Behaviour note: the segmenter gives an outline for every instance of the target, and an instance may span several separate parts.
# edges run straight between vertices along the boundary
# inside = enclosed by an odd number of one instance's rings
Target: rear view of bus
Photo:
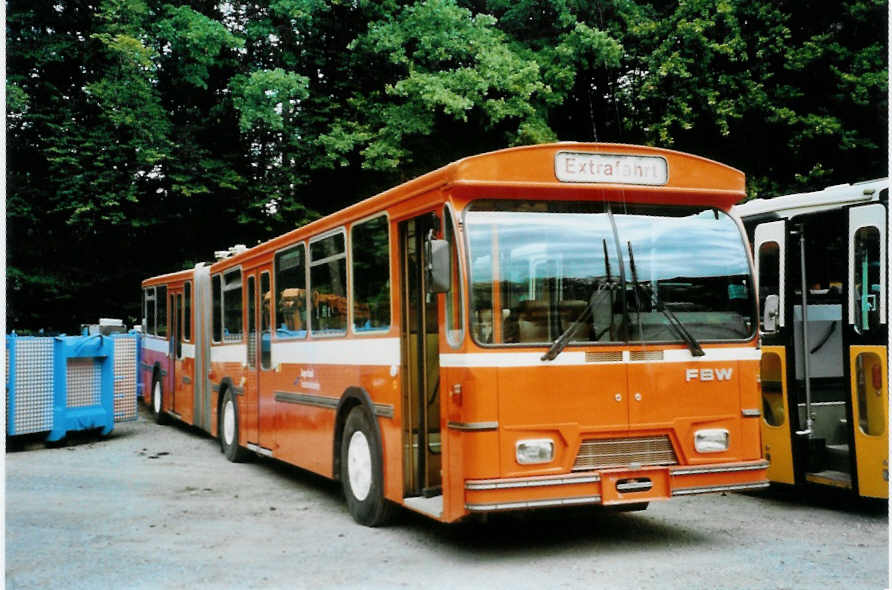
[[[605,145],[599,149],[554,148],[502,156],[501,170],[513,170],[516,177],[500,188],[486,181],[470,162],[465,173],[479,178],[454,186],[467,259],[470,340],[457,351],[440,351],[441,379],[450,398],[447,435],[461,451],[463,474],[454,480],[455,513],[591,503],[645,508],[649,501],[705,492],[752,489],[767,486],[759,439],[760,407],[756,307],[750,261],[740,227],[726,212],[745,193],[742,173],[716,163],[677,152]]]

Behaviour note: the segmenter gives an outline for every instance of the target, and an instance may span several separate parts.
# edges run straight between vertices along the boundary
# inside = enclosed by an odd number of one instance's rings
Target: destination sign
[[[668,164],[665,158],[658,156],[640,156],[598,153],[558,152],[555,157],[555,171],[557,179],[562,182],[585,183],[607,183],[649,185],[657,186],[667,184],[669,175]]]

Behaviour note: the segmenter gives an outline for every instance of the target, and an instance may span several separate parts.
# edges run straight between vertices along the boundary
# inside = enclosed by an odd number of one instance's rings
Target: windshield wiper
[[[670,327],[678,334],[687,345],[692,355],[696,357],[705,356],[705,353],[697,341],[688,331],[683,324],[671,310],[667,308],[658,295],[651,287],[649,283],[641,283],[642,287],[648,290],[652,302],[660,312],[662,312],[669,322]],[[627,242],[630,261],[630,268],[635,287],[635,294],[639,307],[640,313],[640,300],[638,300],[637,289],[639,285],[631,243]],[[639,330],[641,329],[639,320]]]

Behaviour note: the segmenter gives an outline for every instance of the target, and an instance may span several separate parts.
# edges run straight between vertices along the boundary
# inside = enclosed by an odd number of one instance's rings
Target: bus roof
[[[162,285],[180,282],[188,280],[192,278],[195,269],[193,268],[160,275],[148,278],[142,281],[142,287],[149,287],[155,285]],[[195,268],[205,265],[205,263],[198,263]]]
[[[734,207],[734,213],[744,219],[759,217],[791,218],[798,215],[836,209],[851,205],[879,200],[881,191],[888,188],[888,178],[831,186],[819,191],[792,194],[770,198],[761,198],[752,200]]]
[[[603,200],[615,194],[617,198],[650,202],[695,201],[727,210],[745,196],[745,178],[741,171],[706,158],[667,149],[620,144],[561,142],[504,149],[463,158],[268,241],[214,263],[211,268],[212,273],[267,252],[276,250],[300,239],[368,216],[427,192],[439,189],[458,196],[501,197],[522,194],[528,198],[552,197]],[[629,171],[629,176],[619,175],[619,170]]]

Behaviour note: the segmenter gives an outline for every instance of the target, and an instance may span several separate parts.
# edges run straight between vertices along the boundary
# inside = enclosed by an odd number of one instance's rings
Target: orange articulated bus
[[[358,523],[382,524],[395,504],[446,522],[493,511],[587,504],[641,508],[672,496],[766,487],[766,463],[761,456],[758,333],[752,266],[741,224],[726,213],[744,194],[744,174],[719,163],[679,152],[627,145],[562,143],[509,149],[465,158],[248,250],[237,247],[212,265],[144,281],[149,355],[143,367],[146,398],[160,419],[172,415],[218,436],[227,458],[237,462],[253,451],[342,481],[349,510]]]

